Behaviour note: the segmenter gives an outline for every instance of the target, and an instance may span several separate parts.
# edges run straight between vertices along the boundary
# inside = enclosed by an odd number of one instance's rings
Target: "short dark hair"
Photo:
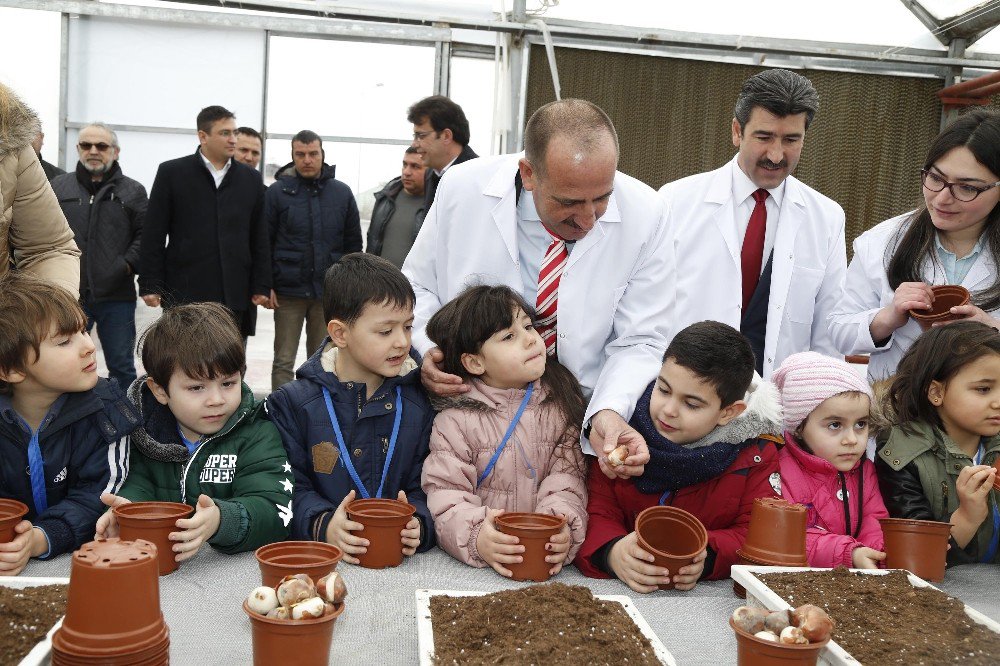
[[[419,152],[417,148],[412,145],[410,145],[405,149],[405,154],[419,154]]]
[[[210,134],[214,124],[219,121],[235,118],[235,114],[222,106],[214,105],[203,108],[199,113],[197,117],[197,129]]]
[[[294,135],[291,140],[292,143],[299,142],[299,143],[308,144],[318,141],[322,149],[322,138],[315,131],[304,129]]]
[[[663,360],[673,359],[677,364],[688,369],[704,381],[712,385],[720,399],[722,407],[727,407],[738,400],[743,399],[753,380],[755,360],[751,345],[741,333],[729,325],[715,321],[702,321],[687,326],[676,335],[667,347]]]
[[[323,300],[324,316],[328,322],[335,319],[351,325],[360,317],[368,304],[387,305],[404,309],[415,307],[415,294],[409,281],[397,267],[387,260],[372,254],[358,252],[345,255],[328,269],[324,277]]]
[[[819,106],[819,96],[810,80],[802,75],[783,69],[770,69],[751,77],[744,82],[735,106],[734,115],[742,133],[754,107],[760,107],[781,118],[802,113],[806,114],[805,125],[808,129]]]
[[[454,140],[463,147],[469,144],[470,138],[469,123],[463,110],[459,105],[447,97],[438,95],[434,95],[423,99],[409,107],[407,119],[410,123],[419,124],[426,118],[430,123],[436,133],[450,128]]]
[[[223,305],[213,302],[201,302],[168,308],[140,337],[138,346],[144,367],[149,377],[166,390],[173,374],[179,369],[190,377],[209,380],[245,372],[246,359],[242,336],[231,311]]]
[[[904,355],[900,362],[889,392],[892,409],[898,424],[909,431],[908,424],[918,421],[941,428],[943,424],[935,406],[931,404],[927,394],[933,381],[946,383],[966,365],[988,354],[1000,354],[1000,331],[980,322],[970,321],[957,321],[925,331]]]
[[[63,287],[21,271],[13,270],[0,278],[0,337],[0,370],[5,374],[16,372],[23,373],[40,355],[41,343],[48,338],[55,328],[56,335],[75,334],[85,328],[87,319],[77,299]],[[0,394],[10,394],[12,390],[10,384],[0,380]]]
[[[243,126],[237,128],[237,134],[250,136],[259,139],[263,144],[263,138],[261,134],[256,130],[249,127]]]
[[[619,149],[618,136],[610,118],[601,108],[589,101],[580,99],[565,99],[543,105],[532,114],[525,127],[524,135],[525,157],[534,170],[545,176],[547,148],[552,138],[557,135],[566,136],[585,150],[589,150],[598,145],[603,134],[610,137],[614,144],[617,157]]]

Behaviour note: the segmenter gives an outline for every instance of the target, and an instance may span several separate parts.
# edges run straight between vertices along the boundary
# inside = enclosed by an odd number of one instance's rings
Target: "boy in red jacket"
[[[744,541],[753,501],[759,497],[777,497],[776,488],[780,488],[776,446],[782,430],[780,406],[774,386],[759,380],[754,387],[754,356],[746,339],[732,327],[715,321],[703,321],[684,328],[668,345],[658,377],[650,383],[636,407],[630,425],[646,438],[651,458],[642,475],[628,479],[608,479],[593,460],[588,482],[589,529],[574,564],[588,577],[617,577],[640,594],[655,591],[658,585],[672,581],[679,590],[691,590],[700,578],[717,579],[728,577],[738,549]],[[690,565],[673,572],[653,564],[653,555],[639,547],[633,523],[643,509],[658,504],[671,505],[694,514],[708,530],[708,548]]]

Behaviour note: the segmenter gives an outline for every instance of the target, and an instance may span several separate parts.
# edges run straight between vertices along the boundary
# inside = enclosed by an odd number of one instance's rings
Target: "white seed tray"
[[[62,623],[61,617],[47,633],[45,638],[41,641],[19,662],[19,666],[47,666],[50,662],[52,636]],[[69,578],[63,577],[52,577],[0,576],[0,586],[15,589],[21,589],[46,585],[69,585]]]
[[[430,608],[430,597],[442,595],[454,597],[473,596],[482,596],[489,593],[480,591],[466,591],[420,589],[416,591],[417,618],[420,666],[432,666],[433,662],[434,646],[433,631]],[[642,633],[650,642],[656,656],[664,666],[677,666],[675,660],[644,619],[629,597],[624,595],[593,595],[597,600],[619,602]]]
[[[735,565],[732,568],[732,578],[747,590],[747,605],[764,607],[770,610],[781,610],[793,608],[787,602],[755,576],[759,574],[816,571],[830,571],[830,568],[808,568]],[[833,666],[857,666],[861,663],[853,657],[832,639],[819,654],[818,664]],[[1000,633],[1000,624],[965,604],[966,614],[975,622],[985,626],[995,632]],[[910,582],[914,587],[939,589],[906,570]],[[850,569],[852,572],[870,575],[884,575],[891,570]]]

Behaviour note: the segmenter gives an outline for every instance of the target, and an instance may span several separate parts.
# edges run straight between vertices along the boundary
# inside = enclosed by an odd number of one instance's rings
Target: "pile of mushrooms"
[[[269,618],[285,620],[316,619],[334,613],[347,595],[346,585],[341,575],[335,571],[323,577],[316,584],[307,574],[297,574],[284,577],[276,587],[261,586],[254,589],[247,598],[247,606],[254,612]]]
[[[806,604],[792,610],[769,611],[762,608],[741,606],[732,613],[733,623],[737,628],[758,638],[787,644],[800,645],[825,641],[831,636],[835,623],[824,610],[814,605]]]

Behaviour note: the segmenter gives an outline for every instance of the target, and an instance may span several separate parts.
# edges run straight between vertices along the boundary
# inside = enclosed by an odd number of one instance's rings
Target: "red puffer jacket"
[[[703,523],[708,531],[709,549],[715,553],[714,566],[702,576],[703,581],[729,577],[731,566],[737,562],[736,551],[744,542],[754,500],[758,497],[777,497],[769,478],[778,472],[778,455],[774,441],[761,437],[753,444],[742,449],[733,463],[721,476],[699,484],[680,489],[667,498],[664,503],[692,513]],[[660,500],[660,495],[641,493],[630,479],[607,479],[593,459],[588,482],[589,499],[588,503],[589,525],[586,538],[574,562],[581,572],[590,577],[605,578],[610,577],[592,562],[592,557],[608,543],[633,531],[636,518],[643,509],[656,505]]]

